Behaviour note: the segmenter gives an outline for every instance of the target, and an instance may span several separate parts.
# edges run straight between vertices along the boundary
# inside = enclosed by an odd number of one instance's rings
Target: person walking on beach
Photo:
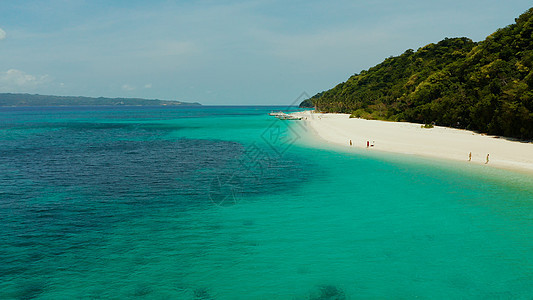
[[[367,142],[367,148],[369,148],[369,144],[370,144],[368,140]]]
[[[488,164],[489,162],[489,154],[487,154],[486,159],[486,163],[484,164]]]
[[[471,161],[472,155],[472,154],[470,151],[468,161]]]
[[[350,146],[352,146],[352,142],[351,138],[349,142]]]

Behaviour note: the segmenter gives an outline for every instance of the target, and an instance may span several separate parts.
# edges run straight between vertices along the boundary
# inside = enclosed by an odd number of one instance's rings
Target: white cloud
[[[32,75],[16,69],[11,69],[5,72],[0,72],[0,91],[5,92],[29,92],[33,91],[38,88],[43,87],[47,85],[53,81],[51,77],[47,74],[43,75]]]
[[[149,89],[152,88],[152,84],[150,83],[146,84],[144,86],[145,89]]]
[[[0,40],[1,40],[5,39],[7,35],[5,31],[1,28],[0,29]]]
[[[132,91],[136,89],[136,87],[128,84],[123,84],[121,88],[123,89],[121,90],[128,91]]]

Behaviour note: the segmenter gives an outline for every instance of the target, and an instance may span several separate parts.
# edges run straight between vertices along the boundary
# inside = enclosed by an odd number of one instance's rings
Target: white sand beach
[[[533,174],[533,143],[520,142],[498,137],[481,134],[470,131],[437,126],[428,129],[421,128],[421,124],[402,122],[392,122],[349,118],[349,114],[332,114],[314,113],[309,111],[295,113],[303,118],[304,122],[311,128],[315,135],[330,143],[351,147],[367,148],[367,140],[370,144],[369,151],[384,151],[448,159],[476,164],[484,164],[500,168],[520,170]],[[487,164],[487,154],[489,154],[489,160]],[[471,152],[471,161],[468,159]]]

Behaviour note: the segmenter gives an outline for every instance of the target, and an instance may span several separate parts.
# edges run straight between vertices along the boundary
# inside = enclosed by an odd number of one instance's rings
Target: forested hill
[[[483,41],[476,43],[467,38],[446,39],[436,44],[431,44],[416,50],[408,50],[400,56],[388,58],[381,64],[355,75],[332,89],[318,94],[302,102],[301,107],[315,107],[320,111],[350,113],[355,117],[424,123],[434,123],[438,125],[464,128],[492,134],[525,139],[533,139],[533,7],[515,20],[516,23],[498,30]]]
[[[114,105],[153,106],[163,105],[167,106],[201,105],[198,103],[192,103],[176,101],[152,99],[128,98],[107,98],[101,97],[97,98],[87,97],[61,96],[36,95],[24,94],[0,93],[0,106],[107,106]]]

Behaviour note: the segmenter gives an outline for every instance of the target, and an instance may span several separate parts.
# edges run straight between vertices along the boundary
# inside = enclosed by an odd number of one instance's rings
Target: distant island
[[[120,106],[118,105],[127,106],[197,106],[202,105],[197,102],[193,103],[171,100],[148,99],[134,98],[110,98],[100,97],[96,98],[92,97],[72,96],[56,96],[32,94],[8,93],[0,93],[0,106],[18,107],[21,106]]]
[[[479,43],[466,38],[448,38],[436,44],[430,44],[415,51],[410,49],[399,56],[387,58],[384,62],[352,76],[346,81],[329,90],[317,94],[301,103],[300,107],[314,107],[321,112],[349,113],[353,117],[368,119],[415,122],[467,129],[485,133],[528,140],[533,139],[533,7],[515,19],[515,23],[498,30]]]

